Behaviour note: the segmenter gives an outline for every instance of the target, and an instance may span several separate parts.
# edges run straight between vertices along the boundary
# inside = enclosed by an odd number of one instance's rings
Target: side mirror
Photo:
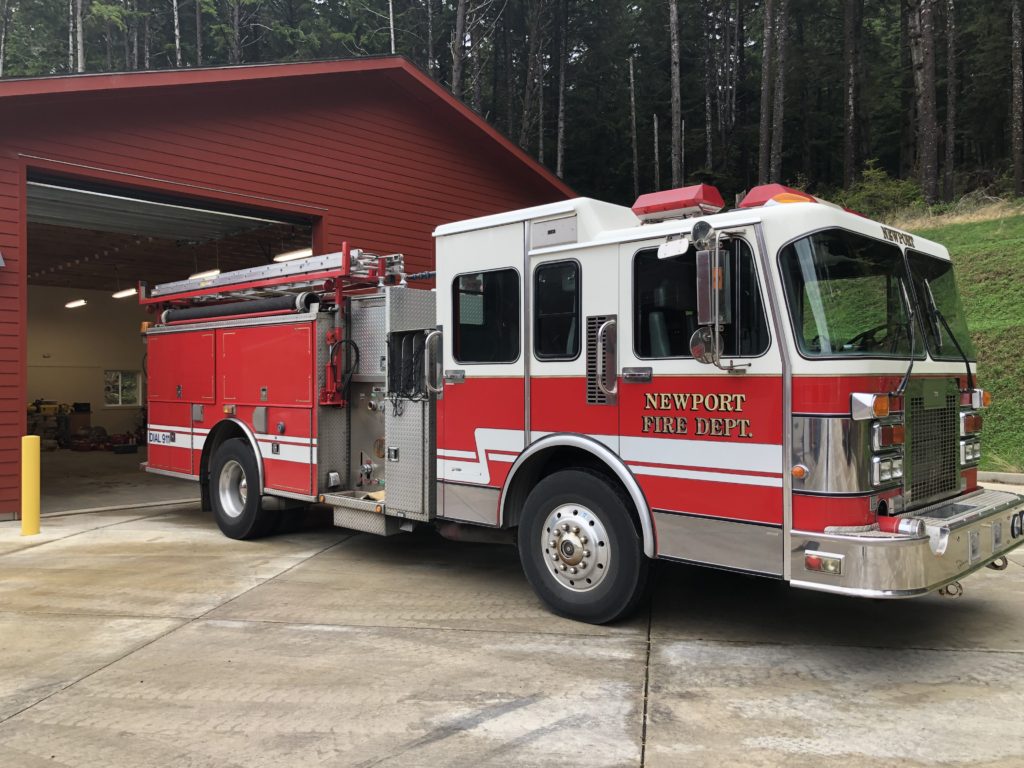
[[[698,325],[709,326],[731,322],[731,305],[732,293],[728,288],[730,284],[730,252],[701,250],[697,252],[696,288],[697,292]]]
[[[715,360],[714,330],[709,326],[704,326],[697,329],[692,335],[689,342],[690,352],[694,360],[704,364],[713,364]],[[719,335],[719,348],[722,342],[721,335]]]

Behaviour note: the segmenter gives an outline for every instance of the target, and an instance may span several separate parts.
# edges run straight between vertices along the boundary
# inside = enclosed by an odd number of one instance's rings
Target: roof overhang
[[[398,84],[427,100],[434,100],[476,128],[566,198],[575,197],[575,192],[553,173],[510,140],[406,58],[399,56],[383,56],[323,61],[114,73],[65,75],[44,77],[0,80],[0,100],[15,99],[61,98],[76,94],[108,94],[139,89],[175,89],[213,85],[376,72],[388,75]]]

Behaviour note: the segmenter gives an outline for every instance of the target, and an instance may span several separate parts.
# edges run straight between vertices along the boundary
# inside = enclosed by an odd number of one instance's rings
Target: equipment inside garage
[[[313,228],[308,221],[286,219],[248,210],[215,210],[181,198],[140,197],[131,189],[80,185],[61,178],[33,177],[28,180],[28,310],[26,434],[40,434],[42,446],[43,512],[181,499],[195,494],[189,485],[139,472],[139,463],[146,460],[145,354],[140,324],[150,318],[137,302],[136,288],[139,281],[155,284],[269,263],[285,254],[309,252]]]

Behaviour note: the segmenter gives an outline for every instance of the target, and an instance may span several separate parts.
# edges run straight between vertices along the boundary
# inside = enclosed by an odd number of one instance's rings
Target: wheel
[[[247,442],[241,438],[228,439],[218,447],[212,459],[209,478],[209,493],[218,526],[225,535],[234,539],[253,539],[269,534],[277,523],[277,514],[262,508],[261,498],[258,492],[258,469],[255,458]]]
[[[526,577],[537,594],[547,606],[560,615],[595,624],[607,623],[625,616],[635,608],[645,589],[649,563],[643,551],[641,538],[633,524],[629,504],[620,488],[598,473],[586,470],[562,470],[540,481],[527,498],[521,516],[518,537],[520,558]]]

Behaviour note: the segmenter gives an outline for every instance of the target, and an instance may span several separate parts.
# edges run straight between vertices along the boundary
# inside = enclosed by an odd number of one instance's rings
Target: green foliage
[[[904,213],[910,210],[925,207],[924,199],[916,182],[910,180],[893,178],[874,161],[869,161],[860,178],[847,191],[839,192],[835,201],[869,218],[885,220],[895,213]]]
[[[982,469],[997,471],[1024,471],[1024,317],[1024,216],[1017,215],[997,220],[945,225],[919,233],[948,247],[956,267],[958,284],[964,301],[970,332],[978,354],[979,384],[994,393],[994,404],[987,414],[984,428]]]

